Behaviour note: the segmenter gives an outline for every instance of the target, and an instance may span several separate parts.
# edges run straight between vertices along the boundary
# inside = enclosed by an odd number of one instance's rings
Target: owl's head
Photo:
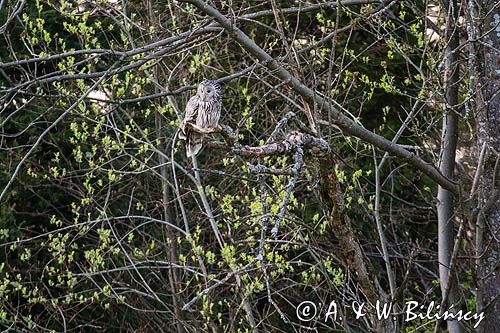
[[[221,93],[221,87],[219,83],[213,80],[203,80],[199,85],[197,91],[198,96],[200,97],[202,101],[207,102],[215,100],[220,99]]]

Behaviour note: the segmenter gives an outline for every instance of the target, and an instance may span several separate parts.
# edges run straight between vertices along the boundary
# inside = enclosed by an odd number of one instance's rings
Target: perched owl
[[[191,97],[187,104],[184,119],[180,127],[179,139],[186,140],[186,153],[188,157],[195,156],[198,154],[202,147],[203,134],[194,132],[185,126],[187,123],[191,123],[201,128],[207,129],[217,127],[221,112],[221,88],[219,83],[213,80],[203,80],[198,86],[196,95]]]

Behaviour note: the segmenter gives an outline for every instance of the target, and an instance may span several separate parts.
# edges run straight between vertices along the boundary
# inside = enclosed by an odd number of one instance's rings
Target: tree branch
[[[310,88],[301,83],[301,82],[251,39],[230,20],[213,7],[201,0],[181,0],[181,2],[186,2],[194,5],[218,22],[245,50],[253,55],[269,69],[273,71],[277,77],[286,82],[298,93],[307,100],[321,107],[322,110],[330,114],[332,120],[345,132],[372,144],[380,149],[398,157],[416,167],[444,188],[454,193],[458,193],[458,188],[457,184],[442,175],[440,171],[430,163],[426,162],[413,153],[372,132],[357,124],[352,120],[340,112],[327,101]]]

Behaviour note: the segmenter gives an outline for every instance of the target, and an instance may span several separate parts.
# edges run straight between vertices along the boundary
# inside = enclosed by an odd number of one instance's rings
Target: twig
[[[487,146],[486,142],[484,142],[481,150],[475,175],[474,178],[471,190],[468,198],[472,198],[474,196],[478,186],[480,177],[482,173],[483,168],[486,155],[487,147]]]
[[[209,203],[204,191],[199,172],[196,156],[193,155],[192,158],[193,167],[193,171],[195,176],[197,189],[201,200],[209,220],[215,236],[220,247],[222,250],[224,247],[224,242],[222,238],[221,234],[219,230]]]
[[[390,257],[388,251],[387,244],[387,240],[385,236],[381,219],[380,214],[380,194],[381,190],[380,177],[380,169],[377,164],[377,160],[376,156],[375,147],[372,147],[375,172],[375,193],[374,214],[378,232],[384,260],[386,268],[387,277],[388,277],[391,295],[392,300],[395,301],[396,290],[396,286],[394,272],[391,267],[390,261]]]
[[[232,277],[236,274],[240,274],[239,273],[244,271],[251,267],[252,264],[248,264],[242,268],[238,270],[234,270],[230,272],[221,280],[220,280],[203,290],[196,296],[183,306],[182,309],[183,311],[188,310],[190,309],[192,305],[196,302],[202,297],[219,286],[224,284],[225,283]]]
[[[303,155],[304,153],[301,145],[297,144],[295,148],[294,159],[295,163],[293,167],[295,173],[289,181],[285,189],[285,194],[276,219],[275,224],[271,231],[271,235],[274,237],[277,235],[279,227],[284,217],[284,214],[290,198],[292,192],[295,187],[296,183],[298,179],[299,172],[303,165],[304,164],[303,159]]]

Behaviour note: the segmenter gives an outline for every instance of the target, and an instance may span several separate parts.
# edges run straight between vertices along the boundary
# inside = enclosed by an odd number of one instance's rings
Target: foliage
[[[280,120],[291,110],[305,123],[304,107],[312,109],[323,137],[336,155],[335,170],[354,231],[384,290],[389,287],[375,222],[375,166],[384,154],[368,143],[340,131],[317,105],[310,105],[260,64],[192,5],[173,1],[68,1],[28,0],[13,21],[1,14],[0,24],[8,23],[0,39],[0,106],[0,188],[7,186],[18,164],[40,137],[44,137],[27,158],[0,204],[0,240],[3,259],[0,265],[0,326],[20,331],[113,330],[148,331],[168,330],[250,332],[247,303],[261,331],[293,331],[309,325],[326,332],[337,324],[321,319],[307,323],[297,320],[294,307],[305,299],[323,304],[340,299],[353,331],[368,331],[367,323],[355,320],[348,304],[365,300],[345,258],[341,257],[336,232],[328,222],[329,212],[321,199],[317,164],[310,162],[302,169],[291,194],[287,186],[294,175],[252,172],[247,163],[265,166],[273,170],[290,168],[292,156],[242,157],[223,149],[205,147],[198,160],[201,183],[176,134],[186,101],[203,78],[221,78],[223,86],[223,124],[231,125],[242,145],[264,145]],[[381,12],[377,3],[316,8],[299,12],[273,12],[273,7],[311,6],[303,2],[246,1],[216,1],[215,6],[309,87],[342,106],[342,112],[366,128],[390,140],[402,129],[398,144],[407,146],[423,159],[437,165],[443,87],[440,74],[443,46],[429,38],[425,2],[401,2]],[[416,169],[390,157],[382,169],[381,216],[401,299],[427,301],[441,297],[437,287],[435,184]],[[277,237],[269,235],[286,196],[290,194]],[[213,215],[225,243],[220,246],[208,219]],[[71,111],[47,135],[42,133],[70,107]],[[463,288],[470,307],[474,307],[471,284]],[[8,0],[6,10],[11,14],[18,4]],[[464,282],[472,283],[472,277],[459,270]],[[244,17],[264,11],[253,19]],[[411,322],[412,328],[426,323]],[[207,197],[211,211],[203,204]],[[210,140],[222,139],[215,133]]]

